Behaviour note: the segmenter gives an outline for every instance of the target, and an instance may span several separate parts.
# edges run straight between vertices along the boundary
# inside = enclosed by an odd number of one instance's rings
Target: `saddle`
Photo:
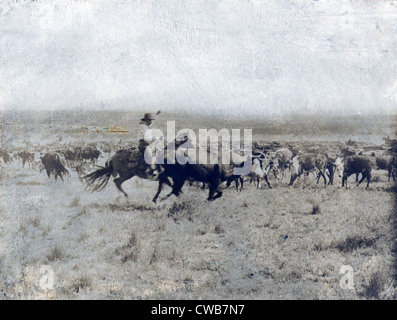
[[[127,163],[128,168],[129,167],[144,167],[148,166],[145,161],[144,158],[144,153],[138,148],[133,147],[128,149],[119,150],[113,158],[112,161],[116,161],[119,163]]]
[[[117,154],[118,161],[122,162],[126,161],[128,167],[139,167],[146,168],[151,165],[146,163],[144,156],[146,147],[150,145],[142,139],[137,147],[134,146],[130,148],[118,151]],[[165,143],[164,148],[164,156],[165,162],[167,157],[167,146]],[[176,144],[176,149],[185,142],[178,141]]]

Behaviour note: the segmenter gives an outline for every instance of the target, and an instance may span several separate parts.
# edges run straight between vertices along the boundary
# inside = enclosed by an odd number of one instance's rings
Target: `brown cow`
[[[22,168],[24,168],[26,162],[28,162],[29,165],[29,169],[31,169],[33,165],[34,159],[34,153],[31,153],[26,151],[22,151],[17,154],[20,158],[22,161]]]

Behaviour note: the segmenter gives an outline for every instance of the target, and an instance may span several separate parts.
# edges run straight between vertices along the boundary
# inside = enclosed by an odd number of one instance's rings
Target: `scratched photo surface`
[[[281,0],[207,1],[3,0],[0,7],[0,299],[261,299],[397,299],[396,201],[397,155],[397,1],[285,1]],[[156,128],[167,142],[176,141],[176,148],[187,142],[197,148],[200,130],[214,129],[210,135],[239,132],[239,148],[227,147],[243,160],[226,164],[147,164],[143,152],[157,140],[145,141],[144,133]],[[231,169],[249,163],[248,173],[234,177]],[[175,139],[189,132],[185,140]]]

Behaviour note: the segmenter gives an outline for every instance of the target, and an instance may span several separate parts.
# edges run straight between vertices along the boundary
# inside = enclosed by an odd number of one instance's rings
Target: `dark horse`
[[[94,191],[100,191],[105,188],[111,176],[113,176],[116,186],[127,198],[128,196],[121,186],[121,184],[135,176],[148,180],[156,181],[160,179],[164,179],[163,183],[173,186],[167,177],[154,176],[146,170],[151,167],[148,166],[144,160],[142,152],[134,149],[125,149],[117,152],[111,159],[107,161],[105,167],[97,170],[83,177],[87,183],[87,187]]]
[[[187,162],[186,164],[174,163],[167,163],[158,165],[160,173],[156,176],[152,176],[148,171],[148,166],[144,161],[142,152],[138,150],[121,150],[114,157],[107,162],[105,167],[97,170],[83,177],[87,182],[87,187],[92,189],[92,191],[100,191],[105,188],[112,175],[117,188],[126,196],[128,196],[120,185],[125,181],[135,176],[148,180],[157,181],[159,182],[157,193],[152,200],[155,204],[162,190],[163,185],[166,184],[173,189],[167,196],[167,198],[172,195],[179,196],[185,181],[197,181],[209,184],[209,193],[208,200],[212,201],[222,196],[222,190],[230,185],[234,181],[240,178],[240,175],[235,175],[234,169],[237,167],[244,167],[244,161],[236,165],[228,164],[195,164]]]

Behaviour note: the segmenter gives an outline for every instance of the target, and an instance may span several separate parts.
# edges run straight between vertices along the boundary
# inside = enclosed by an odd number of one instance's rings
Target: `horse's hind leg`
[[[125,181],[133,177],[133,175],[130,175],[126,177],[119,177],[115,179],[114,178],[114,183],[115,183],[117,188],[127,197],[128,197],[128,194],[122,189],[121,184]]]
[[[166,178],[162,179],[161,180],[170,187],[172,188],[173,187],[173,183],[171,181],[169,177],[164,177]]]
[[[167,195],[167,198],[173,194],[178,197],[180,194],[185,181],[184,179],[178,180],[180,179],[176,179],[173,184],[171,193]]]

